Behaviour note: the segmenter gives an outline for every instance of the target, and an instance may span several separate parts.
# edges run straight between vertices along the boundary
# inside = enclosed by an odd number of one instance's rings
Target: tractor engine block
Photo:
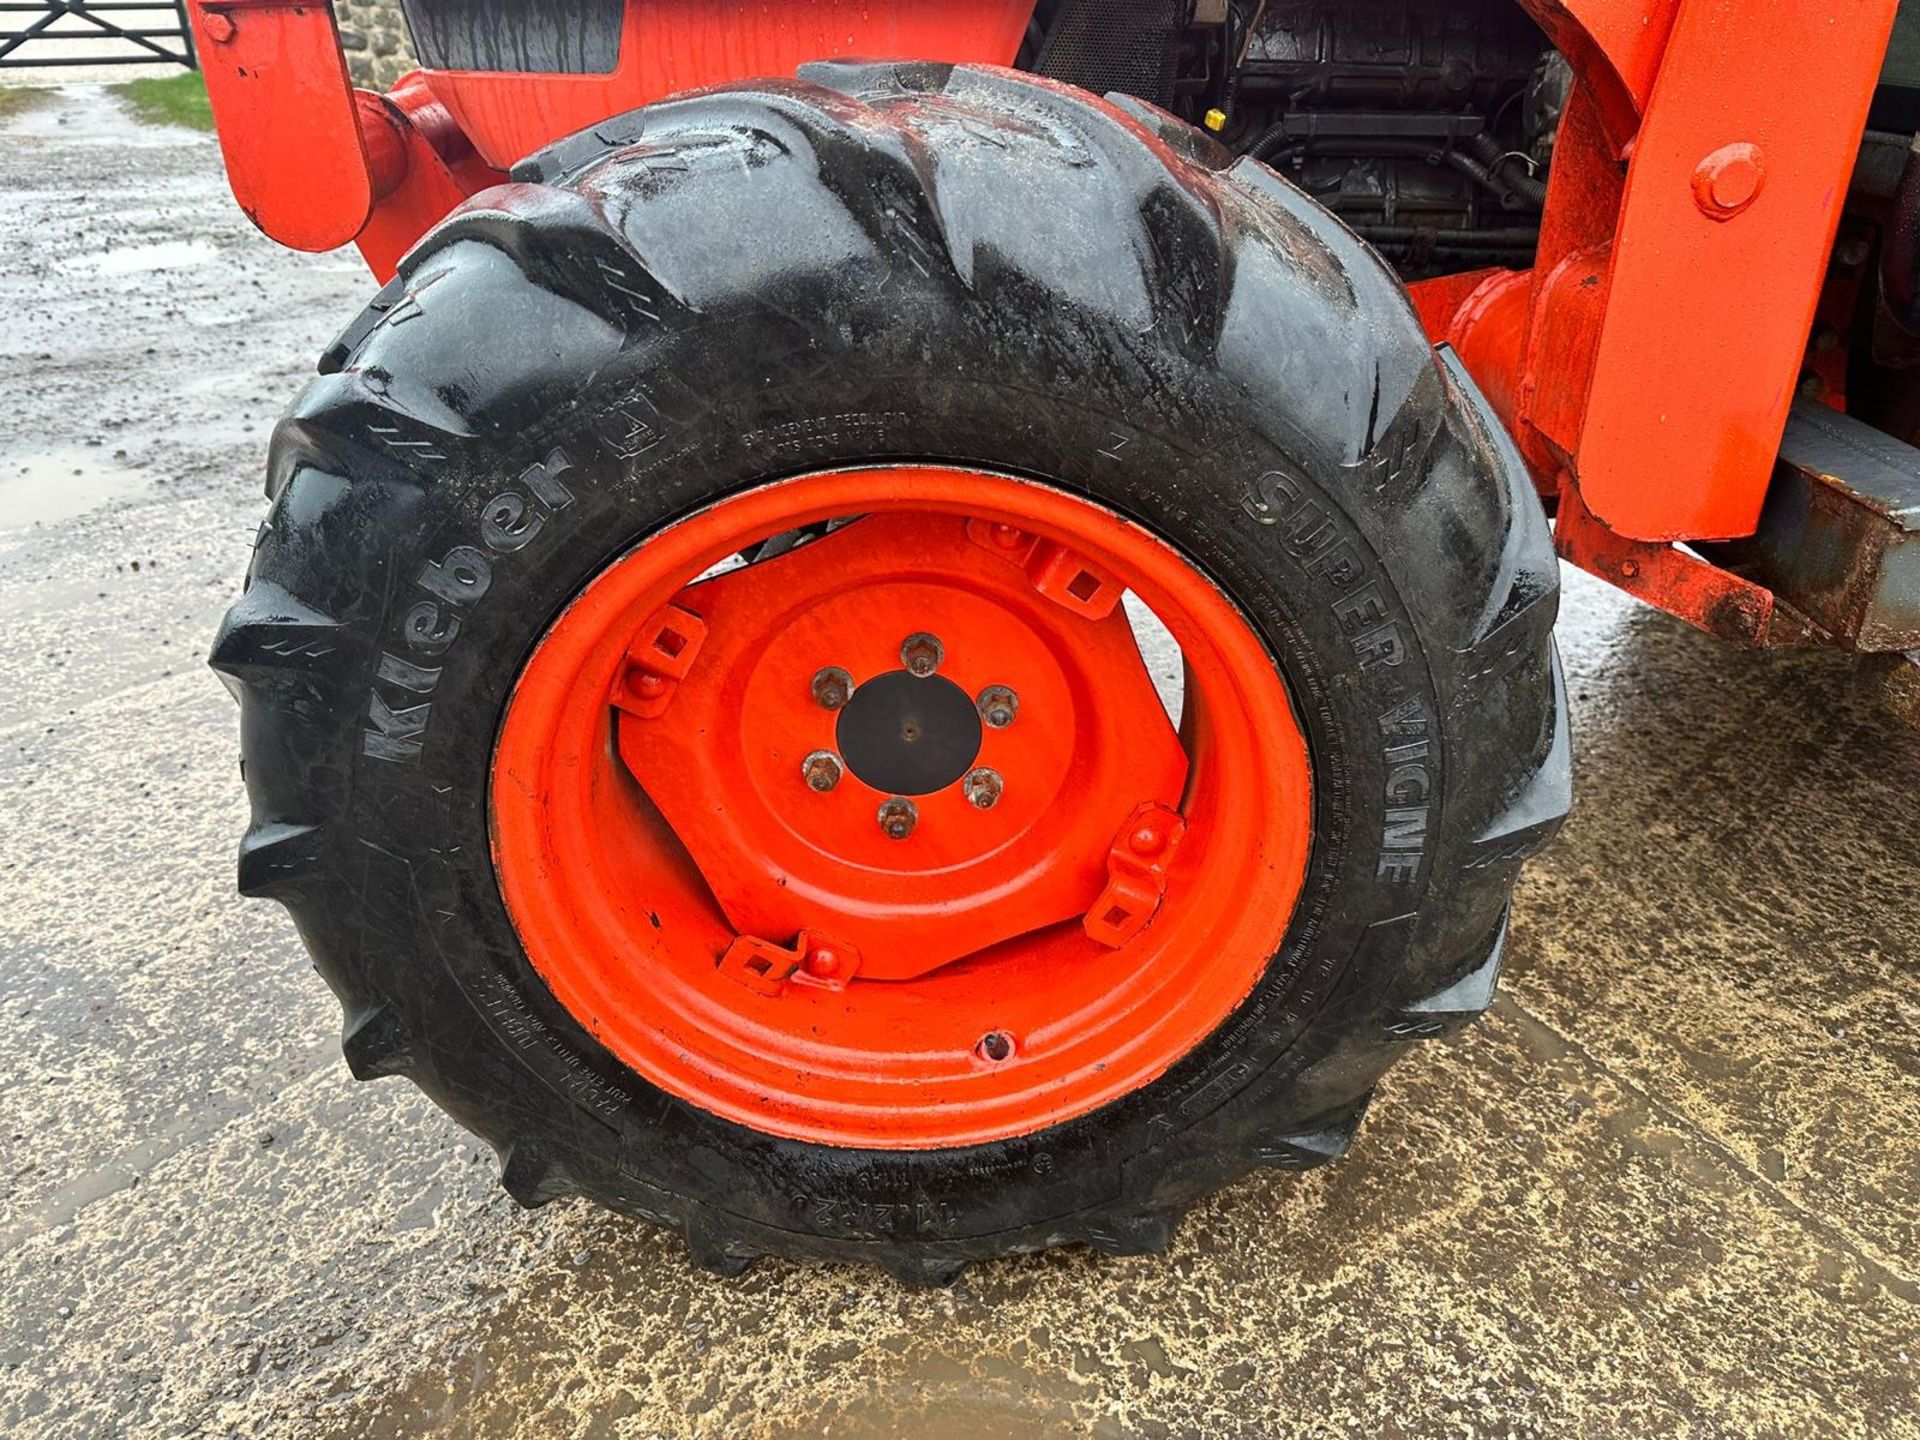
[[[1440,7],[1411,0],[1204,0],[1192,5],[1157,0],[1058,0],[1041,6],[1021,64],[1096,91],[1125,90],[1208,128],[1231,148],[1269,163],[1353,226],[1409,277],[1486,265],[1526,266],[1536,246],[1547,162],[1571,74],[1515,0],[1465,0]]]

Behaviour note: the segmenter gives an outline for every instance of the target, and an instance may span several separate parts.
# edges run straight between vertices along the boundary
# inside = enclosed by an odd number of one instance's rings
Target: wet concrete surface
[[[231,703],[200,662],[259,520],[258,474],[270,421],[371,286],[350,256],[295,257],[253,235],[226,197],[211,139],[132,125],[98,90],[0,122],[0,394],[0,1122],[0,1433],[12,1437],[529,1435],[624,1440],[660,1436],[1920,1436],[1920,969],[1914,958],[1920,743],[1855,694],[1845,660],[1824,654],[1741,655],[1572,575],[1562,636],[1576,708],[1579,803],[1563,837],[1520,886],[1505,991],[1484,1024],[1415,1053],[1389,1076],[1352,1156],[1304,1179],[1256,1176],[1197,1208],[1168,1257],[1114,1261],[1072,1252],[979,1266],[948,1292],[907,1292],[875,1274],[768,1261],[730,1282],[693,1271],[678,1242],[572,1202],[527,1215],[497,1191],[492,1156],[402,1082],[353,1085],[337,1055],[338,1014],[280,910],[232,894],[232,851],[244,820]]]

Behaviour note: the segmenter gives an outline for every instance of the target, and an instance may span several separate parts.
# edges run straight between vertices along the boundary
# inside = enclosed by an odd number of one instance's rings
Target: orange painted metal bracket
[[[723,954],[720,961],[721,972],[756,992],[770,997],[782,994],[789,982],[830,990],[843,990],[859,968],[859,952],[803,929],[790,947],[751,936],[737,937]]]
[[[327,5],[286,0],[196,0],[190,10],[231,187],[242,208],[264,233],[291,248],[319,252],[356,242],[374,275],[384,283],[396,273],[400,259],[418,238],[473,193],[505,178],[475,157],[471,144],[417,71],[384,95],[352,88],[331,10]]]
[[[1423,281],[1413,296],[1433,340],[1450,342],[1513,433],[1541,491],[1562,501],[1562,554],[1707,630],[1760,644],[1794,627],[1775,617],[1770,594],[1670,544],[1750,536],[1761,514],[1825,276],[1839,214],[1894,13],[1894,0],[1866,0],[1840,7],[1819,0],[1530,0],[1526,6],[1573,62],[1577,81],[1559,131],[1536,269]],[[1796,77],[1819,76],[1819,103],[1809,103]]]
[[[353,241],[366,224],[375,203],[375,182],[331,8],[327,3],[292,3],[288,0],[193,0],[189,13],[233,195],[254,224],[271,238],[296,250],[325,251]]]
[[[628,662],[612,698],[614,705],[637,718],[652,719],[664,714],[680,681],[687,676],[707,634],[707,625],[699,615],[670,603],[643,625],[628,652]]]
[[[386,95],[355,91],[362,138],[372,163],[375,204],[356,241],[369,267],[382,284],[393,277],[404,254],[424,234],[470,196],[507,178],[479,161],[443,104],[435,97],[421,72],[414,72],[402,78]]]
[[[1090,620],[1103,620],[1119,605],[1124,588],[1075,551],[1059,544],[1033,536],[1008,525],[969,520],[968,535],[978,545],[1023,568],[1036,591],[1065,608]]]
[[[1084,932],[1095,942],[1118,950],[1149,924],[1161,904],[1167,885],[1166,867],[1186,830],[1184,818],[1170,807],[1148,802],[1137,808],[1109,849],[1107,883],[1081,922]]]
[[[1894,0],[1864,0],[1837,8],[1827,0],[1686,0],[1675,20],[1632,155],[1612,252],[1609,281],[1573,467],[1585,506],[1618,534],[1647,541],[1739,537],[1755,528],[1780,441],[1842,203],[1895,9]],[[1809,103],[1802,81],[1819,76],[1817,101]]]
[[[1760,648],[1808,643],[1821,637],[1803,616],[1765,587],[1672,545],[1623,538],[1595,519],[1572,487],[1563,490],[1555,523],[1556,547],[1565,558],[1670,614],[1720,638],[1745,647]]]

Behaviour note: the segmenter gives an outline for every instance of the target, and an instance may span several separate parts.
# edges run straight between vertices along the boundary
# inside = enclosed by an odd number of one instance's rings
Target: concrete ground
[[[1920,1436],[1920,920],[1920,738],[1874,713],[1831,654],[1740,655],[1574,574],[1561,630],[1576,707],[1579,802],[1563,837],[1520,886],[1505,989],[1484,1024],[1415,1054],[1390,1076],[1351,1157],[1308,1178],[1254,1177],[1198,1208],[1166,1258],[1113,1261],[1070,1252],[977,1267],[952,1291],[912,1294],[873,1274],[767,1261],[733,1282],[694,1272],[678,1242],[572,1202],[524,1214],[497,1189],[492,1156],[401,1081],[355,1086],[337,1055],[338,1014],[279,908],[234,896],[232,852],[244,820],[232,705],[201,661],[259,520],[262,449],[273,417],[371,286],[351,256],[296,257],[254,235],[227,198],[210,138],[135,127],[101,91],[77,87],[0,125],[0,404],[0,1398],[0,1433],[11,1437],[742,1436]]]

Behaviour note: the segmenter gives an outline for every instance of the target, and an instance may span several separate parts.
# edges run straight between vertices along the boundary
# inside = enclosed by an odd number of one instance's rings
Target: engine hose
[[[1513,194],[1526,204],[1536,209],[1544,207],[1547,187],[1526,168],[1526,157],[1514,151],[1503,151],[1492,137],[1483,133],[1469,138],[1466,143],[1486,168],[1489,180],[1494,188]],[[1521,163],[1518,170],[1509,168],[1516,161]]]
[[[1241,69],[1237,57],[1240,52],[1236,31],[1239,14],[1238,7],[1230,4],[1227,9],[1227,15],[1222,38],[1222,64],[1224,73],[1219,108],[1229,117],[1234,116],[1240,87]]]
[[[1489,249],[1524,251],[1537,245],[1539,233],[1538,228],[1527,227],[1458,229],[1420,226],[1376,224],[1357,222],[1352,224],[1355,233],[1376,244],[1403,245],[1426,243],[1442,249]]]
[[[1283,147],[1278,144],[1288,138],[1285,124],[1283,120],[1275,123],[1262,132],[1248,148],[1246,153],[1253,159],[1265,162],[1278,157],[1277,151]]]
[[[1487,136],[1470,137],[1466,142],[1481,158],[1450,146],[1438,147],[1423,140],[1366,137],[1338,143],[1331,137],[1288,136],[1283,122],[1270,127],[1249,147],[1249,156],[1274,165],[1294,156],[1312,153],[1314,139],[1333,144],[1334,154],[1354,156],[1380,156],[1419,160],[1456,169],[1501,200],[1517,202],[1505,208],[1544,208],[1546,185],[1528,175],[1508,172],[1506,165],[1518,156],[1503,151]]]

